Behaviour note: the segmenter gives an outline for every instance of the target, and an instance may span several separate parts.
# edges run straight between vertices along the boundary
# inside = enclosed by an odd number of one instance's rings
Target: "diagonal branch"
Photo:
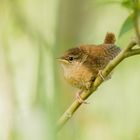
[[[124,59],[131,56],[140,54],[140,49],[135,49],[134,46],[138,43],[134,40],[132,40],[128,45],[128,46],[121,51],[118,55],[118,56],[113,59],[105,68],[102,72],[103,77],[107,77],[114,68]],[[72,117],[75,112],[75,111],[83,104],[79,103],[76,99],[65,112],[60,118],[57,123],[57,130],[60,130],[67,121]],[[98,76],[93,84],[92,88],[91,89],[91,90],[84,92],[81,94],[81,98],[84,100],[88,98],[92,93],[96,91],[96,90],[103,82],[102,78],[99,76]]]

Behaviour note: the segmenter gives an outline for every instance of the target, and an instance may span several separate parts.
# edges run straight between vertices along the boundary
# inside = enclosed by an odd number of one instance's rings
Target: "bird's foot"
[[[89,104],[89,103],[82,99],[80,95],[82,92],[82,91],[76,93],[76,98],[80,104],[84,103],[85,104]]]
[[[98,74],[102,79],[103,81],[107,81],[107,80],[111,79],[112,71],[111,74],[110,74],[106,77],[105,78],[102,74],[102,70],[100,70],[99,69]]]
[[[102,79],[104,82],[105,80],[105,79],[103,75],[102,74],[102,70],[100,70],[99,69],[98,74]]]

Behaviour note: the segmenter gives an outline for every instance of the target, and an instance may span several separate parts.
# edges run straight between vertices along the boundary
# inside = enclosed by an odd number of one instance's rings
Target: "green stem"
[[[133,0],[134,6],[134,27],[136,35],[138,39],[138,43],[140,46],[140,35],[139,24],[139,20],[138,22],[139,18],[139,11],[140,13],[139,8],[139,0]]]

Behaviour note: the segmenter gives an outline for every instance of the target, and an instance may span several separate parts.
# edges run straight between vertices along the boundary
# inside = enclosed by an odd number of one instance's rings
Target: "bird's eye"
[[[69,57],[69,61],[72,61],[74,58],[73,57]]]

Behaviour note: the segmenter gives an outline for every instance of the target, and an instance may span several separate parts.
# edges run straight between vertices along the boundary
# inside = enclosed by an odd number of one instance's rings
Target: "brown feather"
[[[116,39],[114,33],[107,33],[104,40],[104,44],[115,44]]]

